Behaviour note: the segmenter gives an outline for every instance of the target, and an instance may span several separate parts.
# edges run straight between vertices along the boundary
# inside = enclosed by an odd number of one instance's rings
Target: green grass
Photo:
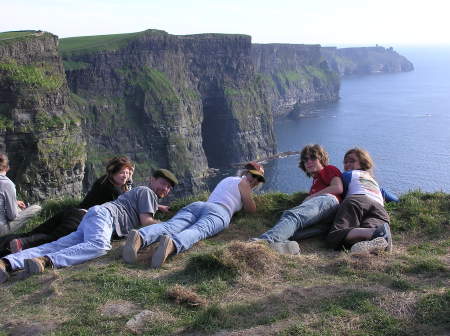
[[[434,222],[426,219],[420,227],[400,224],[416,221],[425,214],[413,210],[422,208],[421,201],[433,203],[443,219],[448,215],[443,211],[446,200],[443,195],[414,192],[402,196],[400,204],[389,208],[390,216],[399,226],[393,229],[395,246],[394,253],[357,257],[341,252],[328,250],[322,241],[313,239],[301,242],[302,254],[298,256],[279,256],[263,244],[251,245],[244,243],[249,237],[259,235],[276,222],[282,211],[299,203],[305,196],[305,192],[289,195],[278,193],[263,194],[256,197],[258,211],[254,214],[239,214],[233,218],[230,228],[216,236],[197,244],[189,251],[170,258],[159,270],[150,269],[145,261],[138,265],[126,265],[121,260],[119,243],[114,243],[112,251],[108,255],[77,266],[48,272],[22,280],[15,277],[0,287],[0,324],[9,334],[12,319],[24,327],[32,320],[36,323],[51,321],[55,323],[54,330],[42,333],[46,335],[130,335],[126,323],[138,312],[149,310],[163,316],[147,321],[143,329],[144,335],[207,335],[216,333],[237,331],[244,334],[309,335],[400,335],[427,336],[445,334],[449,327],[449,299],[448,230],[436,235]],[[166,292],[177,284],[205,300],[201,306],[191,306],[171,300]],[[122,316],[102,315],[102,307],[115,302],[130,302],[138,309]],[[29,229],[57,211],[76,202],[76,200],[47,203],[39,218],[30,223]],[[171,206],[175,211],[194,200],[206,200],[207,194],[177,200]],[[434,215],[432,208],[424,215]],[[422,200],[413,203],[412,198]]]

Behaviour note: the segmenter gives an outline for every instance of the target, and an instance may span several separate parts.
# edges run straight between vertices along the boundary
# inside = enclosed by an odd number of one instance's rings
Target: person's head
[[[173,173],[166,169],[157,169],[155,171],[150,179],[149,186],[155,193],[159,198],[163,198],[167,196],[173,187],[179,182]]]
[[[256,162],[252,161],[253,162],[248,162],[244,167],[242,174],[243,177],[245,175],[250,184],[252,188],[254,188],[261,183],[264,183],[265,181],[264,173],[264,169],[262,165]]]
[[[9,160],[7,155],[0,153],[0,171],[3,172],[7,172],[9,169]]]
[[[328,165],[329,158],[328,154],[321,145],[316,144],[312,144],[304,147],[301,152],[299,166],[308,176],[312,176],[317,173],[321,170]]]
[[[134,169],[134,165],[130,159],[124,156],[115,157],[110,160],[107,164],[106,169],[107,176],[109,180],[112,184],[125,190],[127,181],[131,178]]]
[[[369,153],[365,150],[361,148],[356,147],[349,150],[345,153],[344,160],[344,171],[355,170],[362,170],[372,172],[374,165],[373,161]]]

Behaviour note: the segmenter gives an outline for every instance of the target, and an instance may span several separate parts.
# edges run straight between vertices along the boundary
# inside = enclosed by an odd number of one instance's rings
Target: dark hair
[[[321,145],[317,144],[309,144],[311,145],[307,145],[302,149],[300,157],[299,166],[306,174],[306,175],[310,177],[312,175],[306,171],[305,162],[305,158],[309,156],[309,157],[313,157],[317,158],[323,167],[327,166],[329,161],[329,157],[328,154]]]
[[[130,169],[130,171],[134,171],[134,165],[132,161],[127,157],[123,156],[118,156],[120,157],[115,157],[109,160],[106,167],[106,173],[107,177],[111,182],[113,175],[114,175],[119,172],[123,169],[126,168]],[[128,190],[126,184],[120,187],[124,191]]]
[[[6,170],[9,166],[9,160],[7,155],[2,153],[0,153],[0,170],[2,171]]]

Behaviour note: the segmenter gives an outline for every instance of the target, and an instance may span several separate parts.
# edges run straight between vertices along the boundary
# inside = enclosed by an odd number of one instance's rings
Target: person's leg
[[[32,205],[21,211],[20,211],[18,215],[13,221],[9,222],[9,228],[10,232],[14,232],[18,230],[24,226],[29,219],[37,214],[41,209],[40,205],[34,204],[36,205]]]
[[[353,229],[361,227],[361,222],[366,214],[370,205],[365,195],[353,195],[346,197],[339,207],[330,230],[327,236],[327,242],[331,247],[336,249],[342,247],[346,242],[347,238],[351,240],[359,237],[358,233],[365,234],[364,230],[357,230],[352,234]]]
[[[75,233],[82,232],[82,241],[64,249],[51,253],[46,254],[56,268],[65,267],[82,263],[88,260],[96,258],[105,254],[111,249],[111,244],[110,242],[113,230],[113,221],[108,210],[103,208],[100,206],[95,206],[85,215],[78,229]]]
[[[314,197],[296,207],[284,212],[277,224],[271,229],[260,236],[259,239],[267,240],[269,243],[284,242],[288,240],[297,231],[318,223],[329,220],[334,216],[339,204],[335,196],[329,195],[319,195],[321,196]]]
[[[228,227],[230,220],[230,216],[226,208],[218,204],[206,202],[203,207],[197,220],[184,230],[176,234],[171,235],[176,249],[176,253],[180,253],[188,249],[197,242],[211,236],[215,235]]]
[[[202,207],[205,202],[195,202],[183,208],[173,217],[168,221],[150,225],[142,228],[138,230],[139,234],[142,239],[142,248],[148,246],[153,243],[159,240],[159,237],[163,235],[169,235],[171,236],[185,229],[194,223],[200,215]]]

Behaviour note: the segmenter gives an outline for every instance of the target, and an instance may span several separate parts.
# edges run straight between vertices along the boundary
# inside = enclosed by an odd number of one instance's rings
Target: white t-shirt
[[[344,185],[350,174],[350,180],[348,184],[348,187],[346,196],[362,194],[367,196],[374,200],[382,205],[384,204],[383,196],[382,196],[379,185],[376,181],[367,171],[357,170],[351,170],[353,171],[344,172],[343,177]]]
[[[240,210],[243,206],[241,196],[238,185],[242,178],[243,177],[227,177],[220,182],[215,188],[208,199],[208,202],[218,203],[224,206],[228,211],[231,217],[236,212]]]

